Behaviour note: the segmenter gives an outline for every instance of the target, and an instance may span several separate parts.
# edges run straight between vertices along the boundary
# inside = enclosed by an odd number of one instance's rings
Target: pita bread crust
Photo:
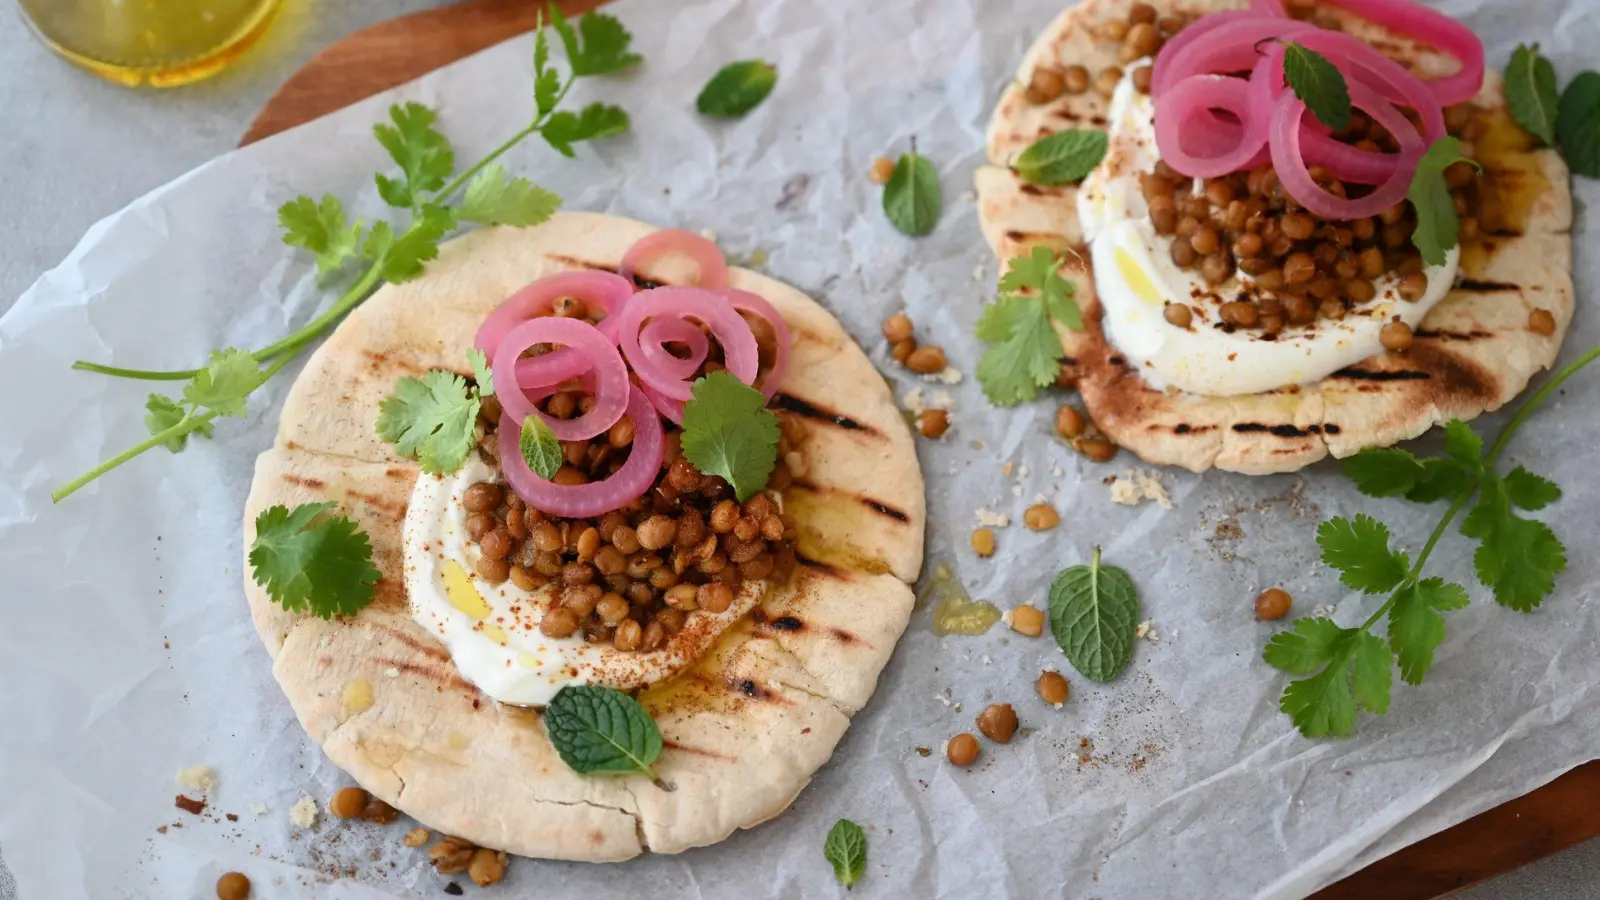
[[[1151,391],[1108,344],[1098,325],[1100,310],[1091,277],[1076,260],[1067,265],[1089,324],[1084,332],[1063,332],[1063,349],[1091,417],[1114,441],[1152,463],[1257,474],[1293,471],[1330,455],[1338,457],[1412,438],[1451,418],[1469,419],[1507,403],[1557,357],[1575,305],[1570,263],[1572,203],[1567,169],[1557,153],[1523,146],[1497,146],[1486,176],[1504,195],[1525,197],[1521,229],[1464,247],[1461,282],[1421,323],[1413,349],[1402,355],[1382,354],[1314,384],[1234,398]],[[1104,21],[1126,17],[1132,0],[1090,0],[1061,14],[1033,45],[993,116],[986,145],[990,164],[976,173],[980,220],[986,240],[998,259],[1007,260],[1037,245],[1083,253],[1085,241],[1076,212],[1076,187],[1042,188],[1022,182],[1004,166],[1037,138],[1068,128],[1104,128],[1107,103],[1093,91],[1038,105],[1027,103],[1024,90],[1036,66],[1082,64],[1093,73],[1116,63],[1116,45],[1096,37]],[[1448,74],[1456,63],[1336,9],[1350,32],[1376,43],[1428,75]],[[1475,104],[1496,118],[1507,119],[1500,78],[1490,71]],[[1156,0],[1158,9],[1193,13],[1243,7],[1245,2],[1172,3]],[[1528,331],[1528,314],[1538,307],[1552,312],[1558,326],[1551,336]]]
[[[820,519],[801,518],[824,558],[807,558],[790,584],[776,588],[685,672],[640,694],[668,746],[655,768],[669,792],[641,777],[587,778],[574,774],[555,755],[535,712],[494,704],[458,675],[444,647],[409,617],[404,592],[401,528],[418,469],[412,461],[394,457],[372,432],[378,404],[399,376],[441,367],[461,371],[478,322],[503,298],[533,278],[582,265],[614,268],[627,246],[653,228],[628,219],[565,213],[541,228],[487,230],[447,243],[423,279],[378,291],[318,349],[289,393],[275,446],[260,456],[244,518],[244,544],[251,545],[256,516],[271,505],[333,500],[370,535],[381,576],[373,603],[354,618],[329,621],[287,613],[246,577],[246,596],[275,675],[307,733],[363,787],[436,829],[525,856],[613,862],[649,851],[671,853],[712,843],[781,813],[829,757],[854,713],[865,705],[910,616],[925,524],[923,487],[911,437],[882,379],[833,317],[801,293],[756,273],[731,269],[733,285],[759,293],[780,309],[792,332],[791,368],[782,393],[812,410],[805,446],[809,468],[802,485]]]

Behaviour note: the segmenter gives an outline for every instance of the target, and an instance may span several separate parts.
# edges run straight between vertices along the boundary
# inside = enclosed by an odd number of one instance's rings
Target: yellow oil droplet
[[[517,657],[518,664],[523,668],[533,669],[538,667],[540,661],[533,654],[526,652],[520,652]]]
[[[491,623],[486,623],[481,626],[482,633],[492,641],[501,646],[506,646],[508,642],[507,634],[501,626]]]
[[[968,635],[979,635],[984,633],[1000,620],[1002,614],[996,606],[988,601],[971,599],[957,577],[947,564],[940,563],[924,582],[917,603],[920,607],[930,601],[934,604],[931,626],[934,633],[941,636],[953,633]]]
[[[342,693],[342,703],[346,711],[352,714],[364,713],[374,705],[373,691],[370,683],[364,679],[358,679],[347,683],[344,687]]]
[[[453,560],[445,560],[442,566],[442,575],[446,594],[452,606],[464,613],[474,621],[482,621],[492,612],[491,608],[474,586],[470,577],[461,565]]]
[[[470,745],[471,741],[464,735],[458,732],[452,731],[447,734],[446,741],[448,747],[453,750],[466,750]]]
[[[1124,247],[1117,247],[1115,253],[1118,270],[1127,284],[1141,299],[1153,304],[1162,303],[1162,296],[1147,274],[1130,253]]]

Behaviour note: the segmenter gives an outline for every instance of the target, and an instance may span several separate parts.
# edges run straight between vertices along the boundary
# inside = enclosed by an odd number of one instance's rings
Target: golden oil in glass
[[[265,32],[278,12],[281,0],[17,0],[40,38],[64,58],[109,80],[129,86],[169,87],[198,81],[220,72],[247,51]]]

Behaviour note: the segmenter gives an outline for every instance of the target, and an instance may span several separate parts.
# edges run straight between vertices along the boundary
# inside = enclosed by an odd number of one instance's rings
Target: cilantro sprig
[[[1083,328],[1081,312],[1074,299],[1075,286],[1060,274],[1057,256],[1048,248],[1035,246],[1030,254],[1013,257],[999,283],[1000,296],[985,308],[975,330],[978,338],[990,344],[977,365],[977,376],[988,399],[997,405],[1012,406],[1032,400],[1040,389],[1054,383],[1061,370],[1062,346],[1053,324],[1077,331]]]
[[[686,403],[682,419],[681,449],[684,456],[703,472],[724,478],[734,490],[739,501],[743,502],[764,488],[775,467],[780,430],[776,414],[766,408],[766,399],[760,391],[743,383],[728,371],[715,371],[697,380],[691,388],[692,398]]]
[[[373,564],[369,537],[349,518],[333,514],[335,502],[305,503],[292,509],[279,505],[266,509],[256,517],[256,537],[249,554],[254,580],[267,590],[272,599],[290,611],[306,610],[324,619],[357,613],[371,601],[380,572]]]
[[[1339,571],[1344,585],[1369,594],[1390,595],[1359,627],[1343,627],[1325,618],[1303,618],[1268,641],[1263,658],[1273,667],[1296,676],[1284,690],[1279,706],[1306,737],[1351,735],[1360,709],[1381,715],[1388,709],[1395,666],[1407,684],[1420,684],[1432,666],[1434,652],[1446,639],[1445,613],[1465,607],[1471,599],[1466,587],[1422,574],[1433,552],[1456,518],[1471,506],[1460,526],[1461,534],[1478,542],[1474,557],[1476,575],[1498,604],[1520,612],[1533,612],[1551,592],[1566,563],[1566,547],[1547,524],[1517,514],[1544,508],[1562,496],[1558,485],[1519,466],[1502,475],[1496,465],[1501,453],[1528,418],[1564,382],[1600,356],[1597,346],[1555,374],[1517,411],[1486,452],[1481,438],[1459,419],[1446,424],[1444,455],[1422,458],[1400,448],[1368,449],[1345,460],[1344,470],[1362,492],[1374,497],[1401,497],[1417,503],[1451,502],[1414,561],[1393,547],[1389,527],[1365,515],[1331,518],[1319,527],[1317,538],[1324,562]],[[1384,638],[1373,632],[1380,622],[1386,626]]]
[[[562,155],[573,156],[575,144],[625,132],[631,123],[626,112],[616,106],[595,102],[576,112],[559,108],[578,78],[619,72],[640,62],[639,55],[630,51],[631,35],[613,16],[592,12],[573,24],[551,5],[550,22],[566,52],[568,73],[552,65],[546,28],[536,34],[534,57],[534,114],[528,124],[466,170],[457,172],[454,149],[437,127],[436,112],[418,103],[395,104],[373,134],[394,161],[395,170],[374,176],[380,197],[399,212],[401,221],[352,219],[337,196],[296,197],[278,210],[283,242],[314,255],[320,279],[333,279],[348,266],[360,263],[361,272],[329,307],[286,338],[252,351],[234,348],[217,351],[204,368],[166,371],[120,368],[79,360],[73,369],[138,380],[189,382],[178,398],[153,394],[146,400],[148,438],[110,458],[51,493],[57,503],[107,472],[157,446],[180,452],[191,435],[210,437],[217,416],[245,416],[248,396],[370,296],[382,282],[397,283],[417,277],[438,254],[439,242],[465,222],[487,225],[532,226],[549,219],[559,205],[559,197],[523,178],[511,176],[495,161],[524,140],[537,134]]]

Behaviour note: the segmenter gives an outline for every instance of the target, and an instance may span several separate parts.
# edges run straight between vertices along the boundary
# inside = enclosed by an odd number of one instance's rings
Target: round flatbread
[[[370,535],[381,576],[373,603],[355,617],[330,621],[287,613],[246,577],[246,594],[276,677],[304,728],[361,786],[434,828],[486,846],[535,857],[605,862],[710,844],[781,813],[827,759],[855,713],[868,701],[913,608],[912,583],[921,567],[925,512],[923,484],[910,433],[884,381],[835,318],[799,291],[749,270],[730,268],[731,284],[763,296],[781,312],[791,331],[791,367],[774,405],[806,419],[808,472],[783,496],[800,523],[798,571],[790,583],[774,589],[688,670],[638,696],[660,727],[666,749],[654,769],[669,791],[643,777],[582,777],[558,759],[536,711],[498,705],[459,677],[444,647],[410,618],[403,586],[400,530],[419,469],[377,438],[373,425],[397,378],[439,368],[468,374],[465,353],[482,318],[519,286],[559,271],[584,268],[615,270],[626,248],[655,229],[630,219],[571,212],[533,229],[487,229],[447,243],[420,279],[381,290],[355,311],[314,354],[287,397],[275,447],[260,455],[244,518],[244,546],[253,542],[255,516],[271,505],[333,500]]]
[[[1076,187],[1043,188],[1021,181],[1006,166],[1036,139],[1065,129],[1105,127],[1108,103],[1094,90],[1043,104],[1028,103],[1024,91],[1036,67],[1083,65],[1093,74],[1117,63],[1118,43],[1101,37],[1105,23],[1128,17],[1131,0],[1090,0],[1061,14],[1034,43],[994,114],[986,144],[989,164],[976,173],[980,218],[986,240],[1002,261],[1038,245],[1078,252],[1065,271],[1075,282],[1088,327],[1062,336],[1068,368],[1095,423],[1117,443],[1152,463],[1257,474],[1297,470],[1330,454],[1337,457],[1411,438],[1451,418],[1468,419],[1506,404],[1557,357],[1575,305],[1571,269],[1571,194],[1567,168],[1555,150],[1534,148],[1532,139],[1510,121],[1500,80],[1491,72],[1474,104],[1487,116],[1488,128],[1476,146],[1485,181],[1506,206],[1505,226],[1465,245],[1456,288],[1423,319],[1412,348],[1404,354],[1380,354],[1319,381],[1254,395],[1214,397],[1151,390],[1108,343],[1099,326],[1100,312],[1076,207]],[[1425,76],[1448,74],[1457,64],[1341,10],[1325,5],[1318,10],[1338,15],[1345,29]],[[1248,5],[1244,2],[1151,0],[1161,13],[1200,14]],[[1536,309],[1548,310],[1557,324],[1551,335],[1530,331],[1529,314]]]

